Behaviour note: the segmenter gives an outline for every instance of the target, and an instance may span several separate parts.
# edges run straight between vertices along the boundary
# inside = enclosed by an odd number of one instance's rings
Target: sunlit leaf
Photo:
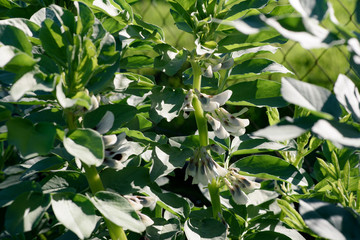
[[[252,156],[246,157],[239,160],[232,164],[230,167],[237,168],[241,171],[239,172],[245,174],[250,174],[257,177],[261,178],[279,180],[286,181],[296,185],[304,186],[308,185],[307,181],[303,175],[292,165],[284,160],[280,158],[268,155],[254,155]]]
[[[308,227],[315,233],[321,237],[329,239],[337,239],[341,240],[350,239],[356,239],[360,238],[360,234],[358,230],[360,226],[359,221],[359,215],[355,215],[356,217],[350,212],[352,210],[347,210],[339,206],[317,200],[300,200],[300,204],[299,211]]]
[[[3,45],[9,45],[15,47],[31,56],[32,56],[32,46],[29,40],[23,31],[16,27],[9,25],[0,25],[0,43]]]
[[[344,123],[340,123],[335,121],[320,120],[312,127],[312,131],[318,135],[322,138],[332,141],[333,143],[339,147],[343,146],[350,147],[356,147],[356,148],[360,147],[360,132],[354,127],[350,125]]]
[[[100,134],[94,130],[90,129],[77,129],[77,130],[69,132],[63,140],[64,146],[69,153],[75,157],[79,159],[86,164],[90,166],[93,165],[98,166],[102,164],[104,157],[104,144],[102,138]]]
[[[252,134],[255,136],[264,137],[270,140],[275,141],[282,141],[291,139],[299,136],[307,131],[311,129],[311,128],[315,123],[318,119],[317,117],[306,117],[294,119],[288,118],[290,117],[286,117],[278,123],[256,131]]]
[[[185,160],[191,156],[193,152],[187,149],[185,150],[181,150],[177,148],[174,148],[166,146],[158,146],[160,147],[155,147],[155,148],[152,155],[153,160],[153,164],[151,168],[150,169],[150,176],[152,180],[154,180],[158,178],[166,175],[174,171],[174,169],[183,167],[185,163]]]
[[[221,240],[226,238],[226,230],[225,225],[218,221],[214,219],[207,218],[201,219],[194,218],[190,218],[185,222],[184,229],[187,238],[190,239],[199,240],[204,239]]]
[[[278,82],[268,80],[256,79],[256,80],[240,82],[227,88],[233,92],[228,104],[238,105],[253,106],[263,107],[261,106],[284,107],[287,103],[283,99],[280,92],[281,86]]]
[[[346,76],[342,74],[340,74],[334,86],[334,92],[338,101],[345,107],[347,111],[351,113],[355,121],[360,122],[360,95],[358,90],[354,83]]]
[[[180,226],[180,222],[176,218],[172,218],[168,220],[166,220],[162,218],[155,218],[157,219],[153,219],[155,223],[151,226],[147,227],[146,231],[146,235],[149,239],[168,240],[172,240],[175,235],[180,232],[181,232]]]
[[[131,231],[140,233],[145,230],[145,226],[142,222],[139,217],[136,213],[134,209],[126,199],[120,195],[112,192],[100,191],[95,194],[94,198],[91,199],[92,202],[102,215],[108,219],[115,224]]]
[[[97,220],[94,207],[88,198],[80,194],[64,193],[58,193],[53,195],[52,196],[51,204],[55,215],[58,221],[77,235],[81,239],[88,238],[91,234],[96,226]]]
[[[338,102],[333,94],[328,90],[322,87],[311,84],[290,78],[282,78],[282,83],[281,92],[284,99],[290,103],[295,104],[308,109],[313,112],[328,113],[320,115],[320,116],[333,118],[332,117],[336,118],[340,116],[342,112]]]
[[[50,205],[50,196],[35,192],[28,192],[23,194],[16,198],[14,202],[9,206],[6,212],[5,220],[5,227],[8,232],[15,236],[17,234],[27,232],[33,230],[39,223],[41,219]]]
[[[185,95],[181,89],[174,89],[167,87],[160,87],[160,86],[153,89],[152,93],[149,97],[152,101],[152,107],[158,115],[165,119],[169,122],[173,119],[178,116],[183,104],[183,102]]]

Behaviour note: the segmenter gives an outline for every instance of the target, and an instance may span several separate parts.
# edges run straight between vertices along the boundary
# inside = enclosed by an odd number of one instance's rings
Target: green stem
[[[92,193],[94,194],[100,191],[101,191],[105,190],[103,184],[95,166],[89,166],[85,164],[83,164],[84,169],[85,171],[85,175],[86,177]],[[108,228],[110,236],[112,240],[127,240],[127,238],[123,228],[113,223],[109,220],[104,217],[104,220]],[[69,129],[70,130],[74,130],[77,128],[76,123],[76,118],[72,112],[66,109],[64,111]]]
[[[155,210],[155,217],[158,218],[162,218],[162,207],[158,205],[156,205]]]
[[[206,118],[200,102],[198,98],[194,97],[192,102],[194,110],[196,122],[199,134],[200,144],[201,146],[205,146],[209,145],[208,135],[207,120]],[[201,69],[198,63],[194,61],[191,61],[191,64],[193,72],[193,87],[194,91],[196,88],[200,93],[201,89]]]
[[[218,181],[216,179],[212,179],[212,181],[208,186],[209,191],[212,205],[212,209],[213,215],[214,218],[219,220],[222,213],[220,198],[220,194]]]
[[[104,187],[100,177],[95,166],[88,166],[84,163],[83,166],[85,171],[85,175],[89,184],[91,190],[93,194],[104,190]],[[109,220],[104,217],[105,222],[108,228],[110,236],[112,240],[127,240],[126,234],[125,233],[123,229],[119,226],[113,223]]]

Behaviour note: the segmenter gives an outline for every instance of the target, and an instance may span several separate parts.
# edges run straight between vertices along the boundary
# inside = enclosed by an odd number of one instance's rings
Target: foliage
[[[349,49],[350,65],[359,75],[360,55],[359,34],[340,24],[335,17],[331,3],[327,1],[292,0],[288,1],[264,0],[259,1],[169,0],[171,14],[178,29],[194,36],[194,49],[177,49],[166,41],[163,29],[142,19],[132,8],[133,1],[118,0],[44,1],[24,1],[0,1],[0,85],[0,161],[1,171],[0,196],[1,238],[9,239],[228,239],[304,239],[308,237],[334,239],[359,239],[360,187],[359,161],[360,135],[360,94],[353,81],[343,74],[339,74],[333,91],[294,79],[293,73],[281,64],[264,57],[264,53],[273,54],[288,40],[298,41],[305,49],[345,46]],[[264,111],[270,126],[246,134],[246,129],[268,125],[254,113]],[[163,76],[144,74],[141,70],[150,67]],[[266,80],[267,76],[281,76],[281,82]]]

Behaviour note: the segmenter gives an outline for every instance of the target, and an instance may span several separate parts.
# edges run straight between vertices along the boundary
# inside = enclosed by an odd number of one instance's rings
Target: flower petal
[[[108,132],[112,127],[115,119],[114,115],[111,111],[107,111],[103,117],[100,121],[96,126],[96,131],[100,133],[100,134],[104,134]]]
[[[217,102],[221,106],[225,104],[230,98],[232,94],[232,91],[231,90],[227,90],[219,94],[212,96],[211,100]]]

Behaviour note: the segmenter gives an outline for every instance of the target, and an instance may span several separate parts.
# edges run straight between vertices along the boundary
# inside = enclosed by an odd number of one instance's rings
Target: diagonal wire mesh
[[[335,46],[325,49],[315,49],[307,50],[302,48],[298,42],[289,41],[289,42],[281,46],[280,50],[273,56],[269,57],[282,64],[294,73],[295,77],[300,80],[316,84],[331,89],[337,78],[340,73],[345,74],[360,85],[360,80],[351,67],[349,63],[349,53],[347,48],[343,46]],[[166,1],[160,0],[141,0],[133,5],[135,11],[141,15],[144,20],[157,25],[163,28],[166,36],[166,41],[179,49],[184,47],[190,49],[194,48],[194,40],[191,34],[185,33],[177,29],[170,13],[170,6]],[[329,0],[335,10],[335,16],[342,25],[353,31],[360,33],[360,26],[356,19],[356,14],[355,9],[357,1],[351,0]],[[276,80],[276,76],[269,76],[270,79]]]

